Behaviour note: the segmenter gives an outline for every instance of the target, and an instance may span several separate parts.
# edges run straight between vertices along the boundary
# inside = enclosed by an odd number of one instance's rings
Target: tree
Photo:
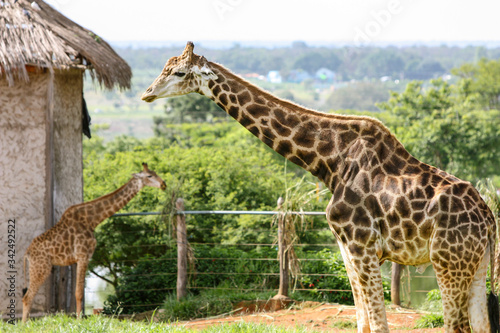
[[[473,64],[467,63],[453,70],[452,73],[463,79],[467,79],[471,81],[470,87],[470,92],[479,94],[481,106],[485,109],[493,109],[500,110],[500,60],[487,60],[486,58],[482,58],[477,64]]]
[[[371,53],[362,60],[357,69],[359,77],[378,78],[385,76],[399,77],[403,71],[405,66],[404,62],[400,55],[393,51],[383,50],[378,50],[378,51]]]
[[[340,66],[341,60],[334,54],[329,53],[327,57],[318,52],[309,52],[304,54],[296,59],[293,65],[293,69],[301,69],[306,71],[311,74],[315,73],[319,69],[324,67],[334,71]]]
[[[386,100],[389,96],[388,88],[379,82],[358,82],[335,90],[327,99],[324,105],[325,109],[339,110],[344,109],[366,110],[373,111],[378,111],[376,103]]]
[[[486,112],[478,110],[475,95],[464,91],[468,86],[463,84],[452,85],[442,80],[431,80],[429,87],[424,88],[422,82],[415,81],[408,84],[404,92],[399,94],[393,92],[388,102],[379,104],[380,108],[394,115],[393,121],[390,125],[397,136],[411,153],[420,160],[447,171],[459,177],[470,180],[474,180],[492,175],[497,172],[496,167],[500,161],[500,113],[496,111]]]
[[[210,122],[219,117],[226,117],[227,115],[224,111],[209,99],[201,95],[192,93],[182,98],[170,98],[166,100],[165,107],[165,117],[153,117],[154,127],[153,129],[156,136],[166,135],[172,137],[175,133],[170,129],[164,125],[173,124],[178,124],[196,122]]]
[[[414,60],[407,63],[405,70],[405,78],[421,80],[429,78],[435,78],[444,74],[446,71],[443,67],[439,61],[431,60],[418,61]]]

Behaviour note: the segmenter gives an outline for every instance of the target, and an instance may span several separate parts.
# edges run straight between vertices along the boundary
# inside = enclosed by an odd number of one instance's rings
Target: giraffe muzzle
[[[149,103],[153,102],[156,98],[157,100],[157,95],[146,95],[146,93],[142,95],[141,99]]]

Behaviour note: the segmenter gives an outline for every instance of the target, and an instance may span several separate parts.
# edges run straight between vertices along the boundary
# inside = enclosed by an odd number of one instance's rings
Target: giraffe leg
[[[469,292],[471,284],[472,278],[466,279],[459,279],[455,277],[450,277],[449,273],[440,273],[435,267],[439,288],[441,292],[444,316],[444,326],[446,332],[470,332],[468,313]]]
[[[339,246],[344,262],[351,286],[353,294],[356,310],[357,325],[358,333],[369,333],[370,331],[369,321],[368,314],[365,304],[357,274],[355,274],[354,268],[347,256],[344,248],[344,244],[339,244]]]
[[[358,331],[366,330],[366,324],[368,318],[369,328],[369,332],[389,332],[386,315],[383,291],[382,278],[379,262],[375,249],[370,247],[362,248],[361,246],[355,245],[352,249],[358,252],[355,257],[349,249],[350,247],[345,246],[344,250],[350,266],[351,264],[353,278],[349,280],[359,289],[357,299],[362,301],[363,310],[356,304],[357,314],[362,311],[362,315],[357,319],[360,324],[365,325],[360,328],[358,326]],[[362,256],[358,255],[362,252]]]
[[[28,289],[22,300],[23,304],[23,314],[22,321],[25,322],[27,321],[34,297],[35,297],[39,289],[43,284],[47,278],[50,274],[52,266],[48,260],[40,261],[36,261],[32,260],[34,261],[29,261],[29,282]]]
[[[486,284],[487,270],[490,259],[490,251],[488,247],[486,255],[484,255],[478,270],[475,275],[472,284],[469,296],[468,308],[468,312],[470,320],[470,324],[474,333],[485,333],[490,332],[490,325],[488,313],[486,293]]]
[[[77,264],[77,276],[75,296],[76,300],[76,313],[78,318],[81,318],[82,314],[82,304],[84,292],[85,278],[85,276],[88,264],[88,261],[79,261]]]
[[[436,275],[442,298],[444,317],[444,326],[446,332],[470,332],[471,330],[469,323],[469,302],[471,289],[473,282],[477,275],[477,281],[474,288],[475,293],[480,292],[482,275],[485,273],[478,273],[479,264],[484,264],[484,253],[473,253],[466,250],[459,251],[458,246],[447,246],[445,251],[437,246],[432,246],[431,259]],[[474,312],[477,312],[477,306],[481,307],[480,303],[474,306]],[[485,318],[487,318],[487,312],[485,306]],[[465,241],[472,244],[470,240]],[[436,243],[441,242],[437,239]],[[473,300],[477,300],[476,296]],[[479,241],[475,240],[476,244]]]

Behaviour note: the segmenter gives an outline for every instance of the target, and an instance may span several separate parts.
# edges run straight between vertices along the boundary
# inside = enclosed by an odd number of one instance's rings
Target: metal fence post
[[[177,238],[177,247],[178,261],[177,265],[178,269],[177,276],[177,300],[179,301],[187,295],[187,233],[185,219],[185,214],[177,214],[177,228],[176,232]],[[177,211],[184,211],[184,202],[182,198],[178,198],[176,202],[176,207]]]

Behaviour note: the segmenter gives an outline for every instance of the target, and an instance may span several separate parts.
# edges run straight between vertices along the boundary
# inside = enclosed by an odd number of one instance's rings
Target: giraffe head
[[[208,87],[208,81],[217,79],[217,75],[210,69],[208,62],[204,57],[193,54],[194,45],[192,42],[188,42],[183,53],[179,56],[170,58],[167,62],[161,73],[141,97],[145,102],[152,102],[157,99],[162,98],[184,95],[193,92],[197,92],[210,97],[212,93]]]
[[[148,165],[146,163],[142,163],[143,167],[143,169],[140,173],[136,173],[132,174],[133,177],[140,180],[141,181],[143,186],[147,186],[159,188],[163,190],[167,189],[166,188],[166,185],[162,178],[161,178],[153,171],[149,169],[148,170]]]

